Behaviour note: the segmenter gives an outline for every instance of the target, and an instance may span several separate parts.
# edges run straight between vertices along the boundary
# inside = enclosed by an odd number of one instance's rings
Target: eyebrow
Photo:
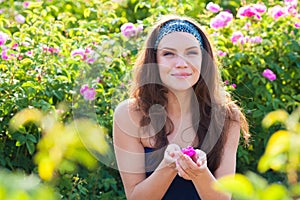
[[[169,47],[164,47],[159,49],[160,50],[169,50],[176,51],[176,49]],[[198,48],[198,46],[190,46],[192,47],[189,47],[185,50],[195,49],[193,48]]]

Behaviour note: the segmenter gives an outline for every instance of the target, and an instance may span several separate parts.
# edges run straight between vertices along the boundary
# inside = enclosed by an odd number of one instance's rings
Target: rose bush
[[[268,140],[272,133],[282,126],[278,124],[267,130],[261,126],[261,121],[266,114],[274,110],[285,108],[289,114],[299,106],[300,57],[299,52],[299,4],[295,0],[255,2],[220,1],[216,2],[183,0],[175,1],[120,1],[90,0],[66,1],[51,0],[47,1],[0,1],[0,43],[1,49],[0,72],[0,166],[12,171],[19,170],[29,174],[37,172],[37,167],[33,161],[33,157],[36,153],[36,146],[42,136],[40,128],[31,123],[14,132],[9,129],[9,123],[13,116],[26,108],[35,108],[61,115],[61,122],[69,123],[75,119],[89,117],[108,130],[107,138],[111,138],[112,116],[117,104],[128,96],[127,91],[131,79],[130,74],[137,53],[149,29],[160,15],[172,13],[191,16],[201,23],[209,35],[216,48],[215,53],[222,71],[224,86],[243,108],[250,124],[251,140],[249,146],[244,146],[242,140],[238,152],[237,172],[244,173],[249,170],[257,171],[258,160],[263,154]],[[107,155],[105,164],[101,157],[97,170],[91,172],[81,167],[72,172],[61,172],[59,178],[52,183],[64,199],[78,199],[82,198],[97,199],[125,198],[113,155]],[[262,175],[270,182],[284,182],[285,178],[270,170]],[[59,107],[59,102],[64,102],[68,109],[63,110]]]

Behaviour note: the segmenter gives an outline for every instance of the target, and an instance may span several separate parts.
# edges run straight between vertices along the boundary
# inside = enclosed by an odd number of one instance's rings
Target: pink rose
[[[18,47],[19,46],[18,43],[14,43],[11,48],[14,50],[16,50]]]
[[[263,76],[271,81],[276,80],[276,74],[274,72],[269,69],[265,69],[262,74]]]
[[[71,52],[71,56],[73,57],[77,55],[79,55],[83,58],[84,58],[85,52],[85,50],[83,49],[76,49]]]
[[[89,88],[87,84],[86,84],[82,86],[80,90],[80,94],[85,98],[83,99],[89,100],[91,101],[95,99],[96,93],[95,89],[93,88]]]
[[[254,7],[256,11],[260,13],[264,13],[265,12],[267,8],[266,8],[265,4],[261,3],[259,3],[251,5]]]
[[[186,147],[188,148],[184,148],[181,150],[183,154],[185,154],[189,156],[190,157],[194,156],[196,153],[195,149],[191,146]]]
[[[224,11],[221,12],[213,18],[212,18],[210,22],[210,26],[215,29],[223,28],[223,27],[227,26],[229,22],[233,19],[233,15],[231,13]]]
[[[206,9],[214,13],[216,13],[220,11],[220,6],[217,4],[212,3],[214,2],[209,2],[206,7]]]
[[[221,56],[226,56],[227,54],[228,53],[221,51],[223,50],[218,50],[218,55]]]
[[[7,34],[0,31],[0,46],[4,44],[5,44],[8,39],[8,35]]]
[[[241,33],[243,32],[237,31],[233,33],[231,37],[231,39],[232,43],[236,44],[237,42],[244,38],[243,34]]]
[[[249,18],[254,16],[258,19],[261,19],[261,17],[259,13],[259,12],[263,12],[265,11],[263,7],[257,4],[256,3],[254,7],[254,5],[249,5],[242,7],[239,8],[237,15],[239,17],[249,17]]]
[[[15,20],[19,23],[21,24],[25,22],[25,17],[23,15],[19,14],[15,16]]]
[[[250,40],[251,43],[261,43],[262,42],[262,38],[259,36],[253,36],[255,37],[251,37]]]
[[[4,60],[8,60],[9,58],[7,54],[7,51],[5,50],[3,50],[1,54],[1,58]]]
[[[122,25],[121,28],[121,32],[123,35],[124,36],[127,38],[129,38],[135,36],[137,32],[136,28],[133,23],[126,23]]]
[[[297,8],[298,0],[284,0],[284,4],[287,6],[290,6],[294,8]]]
[[[28,1],[24,1],[26,2],[23,2],[23,7],[25,8],[29,7],[29,3],[30,4]]]
[[[285,9],[279,5],[277,5],[269,9],[269,13],[275,20],[282,16],[283,16],[287,13],[285,13]]]
[[[71,56],[74,57],[77,55],[81,56],[81,59],[85,61],[90,64],[91,63],[95,62],[96,58],[93,57],[93,55],[94,51],[89,47],[85,48],[87,49],[81,49],[83,48],[76,49],[71,52]]]

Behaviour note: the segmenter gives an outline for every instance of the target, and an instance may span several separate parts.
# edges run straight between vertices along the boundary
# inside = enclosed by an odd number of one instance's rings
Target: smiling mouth
[[[188,77],[192,75],[191,73],[174,73],[176,74],[171,74],[171,76],[175,76],[174,77],[183,79]]]

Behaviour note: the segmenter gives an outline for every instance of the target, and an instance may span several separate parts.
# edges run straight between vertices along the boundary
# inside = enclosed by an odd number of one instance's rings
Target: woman
[[[131,98],[121,103],[115,110],[113,136],[116,156],[127,199],[192,199],[213,200],[230,199],[230,196],[214,190],[213,185],[221,176],[235,173],[236,161],[236,154],[240,136],[240,129],[244,130],[244,138],[248,139],[248,127],[245,118],[236,105],[224,91],[218,69],[215,64],[212,47],[207,37],[196,22],[186,17],[172,16],[166,16],[157,23],[149,34],[144,47],[137,59],[135,66],[134,86],[131,94]],[[181,149],[189,146],[195,149],[196,154],[191,157],[183,153]]]

